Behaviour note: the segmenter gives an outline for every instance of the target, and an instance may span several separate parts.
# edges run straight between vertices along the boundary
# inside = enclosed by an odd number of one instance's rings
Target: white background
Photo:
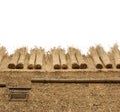
[[[67,49],[68,46],[72,46],[80,48],[85,54],[90,46],[94,46],[98,44],[100,44],[107,50],[117,42],[119,46],[120,44],[120,0],[0,0],[0,44],[4,46],[8,49],[9,53],[11,53],[17,48],[23,46],[27,46],[29,49],[35,46],[39,46],[43,47],[47,50],[48,50],[52,47],[57,46],[55,47],[60,46],[66,49]]]

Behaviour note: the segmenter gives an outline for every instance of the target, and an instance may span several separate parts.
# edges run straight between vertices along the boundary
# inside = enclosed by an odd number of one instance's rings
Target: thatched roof
[[[54,48],[49,51],[50,52],[44,52],[46,51],[42,48],[35,48],[30,50],[30,52],[29,54],[27,48],[24,47],[16,50],[12,55],[8,55],[6,52],[6,50],[4,47],[0,47],[0,68],[3,69],[29,69],[27,70],[33,69],[44,70],[48,71],[56,69],[61,70],[65,69],[68,70],[78,69],[78,70],[97,69],[106,69],[111,70],[116,69],[120,69],[120,52],[118,48],[118,45],[115,44],[111,49],[109,52],[107,52],[99,45],[95,47],[91,47],[87,55],[81,53],[81,52],[79,49],[71,47],[69,48],[68,49],[66,53],[65,50],[61,48]]]

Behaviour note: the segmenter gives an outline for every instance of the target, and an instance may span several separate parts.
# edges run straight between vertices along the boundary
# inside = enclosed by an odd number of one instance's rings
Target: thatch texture
[[[29,51],[31,52],[29,54],[26,48],[21,48],[16,50],[15,53],[10,56],[5,57],[5,52],[6,54],[5,48],[2,48],[2,50],[0,52],[2,52],[2,54],[0,57],[0,62],[2,63],[2,59],[3,61],[5,58],[9,60],[7,64],[6,62],[8,68],[11,69],[16,69],[14,68],[21,69],[25,68],[32,69],[38,69],[50,71],[55,69],[62,70],[68,70],[77,69],[81,70],[81,69],[85,70],[90,69],[120,69],[120,52],[118,48],[118,45],[115,44],[111,49],[111,51],[107,52],[99,45],[95,47],[90,47],[89,51],[86,55],[81,53],[82,52],[78,49],[72,47],[68,48],[68,51],[63,50],[65,49],[59,48],[54,48],[47,52],[42,48],[35,48]],[[25,55],[28,54],[27,56]],[[28,59],[28,63],[27,61]],[[4,64],[0,64],[2,65]],[[3,58],[4,56],[4,59]]]

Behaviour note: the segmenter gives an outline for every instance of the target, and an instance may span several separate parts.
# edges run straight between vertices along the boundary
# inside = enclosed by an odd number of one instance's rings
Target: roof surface
[[[4,47],[0,47],[0,68],[1,70],[6,69],[11,69],[9,70],[15,69],[34,70],[42,70],[46,71],[57,70],[61,71],[62,70],[76,70],[74,71],[81,70],[85,70],[83,71],[92,70],[105,70],[103,69],[110,70],[119,70],[120,68],[120,52],[117,45],[114,45],[109,52],[106,52],[101,46],[91,47],[87,55],[82,54],[79,49],[71,47],[70,47],[66,53],[65,50],[60,48],[54,48],[49,51],[50,52],[45,52],[44,49],[40,48],[35,48],[31,49],[29,53],[28,52],[27,48],[24,47],[22,48],[17,49],[12,55],[8,55],[6,50]]]

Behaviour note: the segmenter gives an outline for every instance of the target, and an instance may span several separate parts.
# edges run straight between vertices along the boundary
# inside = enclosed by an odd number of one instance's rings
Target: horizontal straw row
[[[87,55],[82,54],[80,50],[72,47],[68,48],[68,50],[66,53],[64,49],[60,48],[54,48],[49,51],[49,55],[48,57],[48,53],[45,52],[44,49],[40,48],[35,48],[30,50],[30,53],[28,53],[27,48],[24,47],[24,48],[17,49],[14,54],[13,54],[9,63],[8,64],[8,68],[11,69],[23,69],[25,65],[24,66],[26,58],[28,60],[27,67],[29,69],[42,69],[43,67],[43,63],[48,64],[49,62],[49,66],[54,69],[86,69],[90,68],[103,69],[103,68],[110,69],[115,68],[119,69],[120,67],[120,52],[116,43],[111,49],[112,50],[108,53],[99,45],[95,47],[90,47],[89,51]],[[2,47],[0,49],[0,62],[1,62],[6,53],[6,49]],[[113,60],[110,59],[112,58]],[[28,58],[27,56],[28,54]],[[110,54],[112,55],[109,55]],[[113,57],[110,57],[111,56]],[[49,61],[50,60],[52,61]]]

